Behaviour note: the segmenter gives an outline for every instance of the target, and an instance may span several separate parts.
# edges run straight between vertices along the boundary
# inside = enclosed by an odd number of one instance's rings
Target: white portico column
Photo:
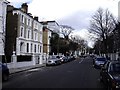
[[[36,63],[36,58],[34,54],[32,56],[33,65],[37,64]]]
[[[13,67],[14,69],[16,66],[17,60],[17,56],[15,55],[15,51],[13,51],[12,59]]]

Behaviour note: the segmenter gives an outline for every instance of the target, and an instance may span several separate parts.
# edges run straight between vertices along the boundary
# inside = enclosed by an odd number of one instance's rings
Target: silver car
[[[59,56],[52,56],[50,57],[49,57],[46,63],[47,66],[52,65],[57,65],[61,64],[61,60]]]

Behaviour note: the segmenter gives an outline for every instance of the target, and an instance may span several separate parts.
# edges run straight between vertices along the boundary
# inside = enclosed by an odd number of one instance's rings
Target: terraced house
[[[60,30],[59,24],[55,21],[42,21],[41,23],[43,26],[43,48],[44,60],[48,58],[50,53],[51,53],[51,42],[50,41],[52,37],[54,37],[53,33],[55,33],[59,34],[59,30]],[[52,52],[52,54],[53,54],[53,53]]]
[[[5,36],[6,26],[6,15],[7,11],[6,13],[7,5],[9,2],[5,0],[0,0],[0,56],[1,58],[4,54],[4,46],[5,42],[4,44],[5,40]]]
[[[43,33],[42,31],[43,25],[38,21],[38,17],[33,17],[32,14],[28,13],[28,7],[27,3],[23,3],[21,6],[21,8],[14,8],[14,7],[9,5],[7,9],[8,14],[7,15],[7,19],[6,36],[6,52],[7,59],[9,62],[13,62],[11,57],[13,55],[15,55],[17,59],[14,62],[25,62],[21,65],[24,66],[24,65],[26,66],[40,64],[42,64],[43,47],[42,38]],[[22,67],[20,66],[16,64],[18,67]]]

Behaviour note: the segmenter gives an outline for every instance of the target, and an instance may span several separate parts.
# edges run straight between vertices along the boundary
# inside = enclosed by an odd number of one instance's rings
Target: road
[[[84,59],[81,59],[69,62],[61,65],[55,66],[46,67],[38,68],[34,69],[19,73],[11,75],[9,81],[3,83],[3,89],[6,88],[103,88],[103,85],[100,83],[99,78],[99,70],[94,69],[92,65],[92,59],[89,57],[88,57]]]

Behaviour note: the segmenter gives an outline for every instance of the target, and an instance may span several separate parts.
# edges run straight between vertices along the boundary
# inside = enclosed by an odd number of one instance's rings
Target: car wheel
[[[9,75],[5,74],[3,74],[2,77],[3,81],[7,81],[9,79]]]

